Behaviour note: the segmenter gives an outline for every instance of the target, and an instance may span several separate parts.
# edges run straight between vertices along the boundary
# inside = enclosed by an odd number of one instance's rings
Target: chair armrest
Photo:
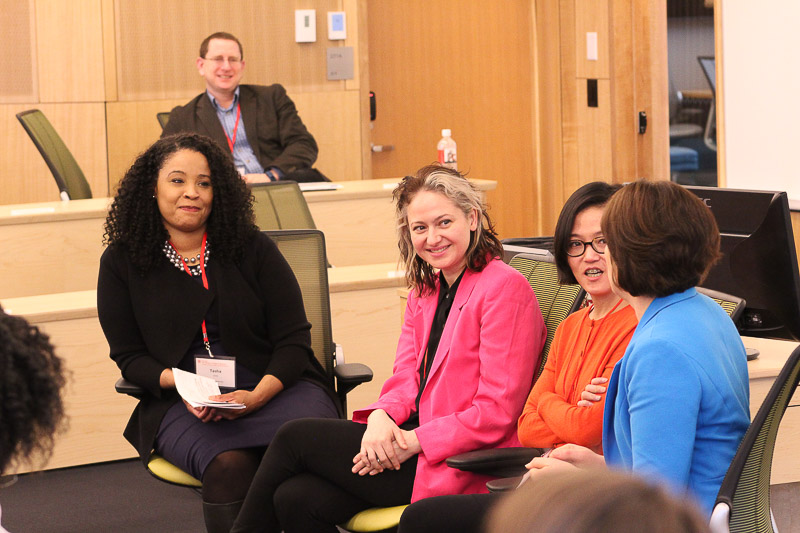
[[[450,467],[465,471],[474,472],[502,477],[509,477],[513,475],[521,475],[525,472],[524,465],[534,458],[540,456],[543,452],[542,448],[510,447],[474,451],[461,454],[446,459],[446,464]]]
[[[522,476],[515,476],[517,477],[502,478],[493,480],[486,483],[486,486],[491,493],[502,492],[506,492],[514,490],[518,487],[522,479]]]
[[[138,385],[132,383],[121,377],[116,381],[115,385],[115,389],[117,393],[124,394],[140,399],[146,394],[146,390]]]
[[[345,363],[337,365],[334,369],[334,373],[338,385],[337,389],[340,395],[346,394],[360,384],[373,380],[373,371],[367,366],[360,363]]]

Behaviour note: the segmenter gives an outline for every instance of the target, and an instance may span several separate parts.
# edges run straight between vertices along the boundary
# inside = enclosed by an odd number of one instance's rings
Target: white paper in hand
[[[245,409],[245,405],[238,403],[226,402],[210,400],[209,397],[215,395],[219,395],[220,391],[219,387],[215,380],[207,377],[197,375],[177,368],[172,368],[177,390],[181,397],[188,402],[191,406],[196,408],[206,406],[222,409]]]

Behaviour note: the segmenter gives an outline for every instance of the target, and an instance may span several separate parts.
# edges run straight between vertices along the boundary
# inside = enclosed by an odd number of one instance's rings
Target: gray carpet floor
[[[202,513],[202,501],[199,493],[187,488],[170,485],[159,481],[149,475],[137,459],[21,475],[15,484],[0,490],[0,505],[2,509],[2,525],[11,533],[151,533],[201,533],[205,531]]]

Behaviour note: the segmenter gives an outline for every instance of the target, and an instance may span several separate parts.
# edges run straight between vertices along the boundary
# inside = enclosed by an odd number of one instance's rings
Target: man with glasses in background
[[[194,132],[208,136],[231,152],[236,166],[246,181],[255,183],[285,179],[301,182],[328,181],[320,172],[311,167],[317,157],[318,147],[313,137],[306,129],[284,87],[278,84],[268,86],[240,84],[245,65],[241,43],[233,34],[218,31],[202,41],[196,64],[199,73],[206,81],[206,91],[193,99],[188,104],[173,108],[161,137],[181,132]]]

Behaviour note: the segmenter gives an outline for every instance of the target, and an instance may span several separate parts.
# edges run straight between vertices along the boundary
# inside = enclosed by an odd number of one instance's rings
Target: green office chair
[[[781,420],[800,380],[800,346],[791,354],[772,386],[744,436],[721,485],[710,520],[710,528],[713,533],[771,533],[777,531],[770,507],[770,478],[774,448]]]
[[[80,168],[70,151],[44,114],[38,108],[17,113],[16,116],[42,156],[53,175],[59,189],[61,199],[65,201],[71,200],[92,198],[92,192],[83,172]]]
[[[314,221],[304,196],[296,182],[286,180],[251,185],[251,189],[254,199],[254,208],[256,219],[256,224],[261,230],[316,229]]]
[[[525,276],[537,297],[547,330],[547,338],[541,354],[541,361],[535,376],[537,379],[544,367],[557,326],[571,313],[580,308],[585,298],[585,291],[577,284],[559,285],[554,256],[549,251],[529,248],[526,253],[520,253],[512,257],[509,264]],[[480,450],[459,455],[446,459],[448,466],[462,470],[496,476],[502,478],[524,474],[524,465],[536,456],[541,455],[542,450],[520,447],[488,450]],[[381,531],[397,526],[406,505],[386,508],[371,508],[354,515],[351,519],[339,527],[354,533]]]
[[[169,120],[170,112],[159,112],[155,115],[163,131]]]
[[[342,409],[340,413],[342,417],[346,416],[346,394],[361,383],[371,381],[373,374],[370,368],[360,363],[344,363],[342,351],[332,340],[331,316],[324,235],[317,230],[264,231],[277,245],[282,254],[290,265],[301,288],[307,319],[312,325],[311,332],[313,353],[328,376],[330,384],[334,386]],[[154,452],[149,458],[147,468],[151,474],[160,480],[179,485],[191,487],[200,487],[202,482],[192,477]],[[143,389],[121,378],[115,384],[117,392],[140,398],[146,393]]]

